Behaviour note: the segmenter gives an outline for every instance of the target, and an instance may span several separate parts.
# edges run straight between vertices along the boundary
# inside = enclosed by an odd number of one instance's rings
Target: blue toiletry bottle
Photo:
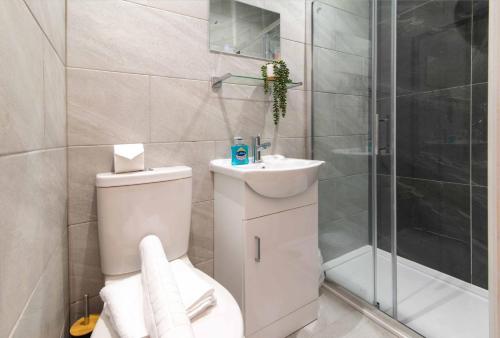
[[[242,165],[247,164],[249,163],[248,154],[248,147],[247,145],[243,143],[243,138],[238,136],[234,138],[234,143],[231,148],[232,158],[232,165]]]

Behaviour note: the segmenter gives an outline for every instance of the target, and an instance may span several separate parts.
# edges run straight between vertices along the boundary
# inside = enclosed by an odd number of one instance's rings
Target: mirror
[[[259,58],[269,60],[279,59],[280,55],[280,14],[244,3],[236,0],[210,0],[210,26],[209,30],[210,50],[225,53]]]

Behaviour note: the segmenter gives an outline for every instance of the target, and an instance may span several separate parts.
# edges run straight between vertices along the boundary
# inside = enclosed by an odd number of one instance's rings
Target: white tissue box
[[[115,173],[120,173],[138,171],[144,170],[144,148],[143,144],[123,144],[119,145],[114,145],[114,169]]]

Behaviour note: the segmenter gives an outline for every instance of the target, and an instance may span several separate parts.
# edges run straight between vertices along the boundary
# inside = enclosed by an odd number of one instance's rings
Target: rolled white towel
[[[161,242],[157,236],[149,235],[142,239],[139,246],[141,258],[141,276],[143,293],[144,313],[144,320],[149,334],[151,338],[194,338],[194,334],[179,291],[168,261],[167,262]]]
[[[202,313],[208,308],[216,304],[216,299],[214,295],[214,288],[199,276],[194,269],[181,260],[177,260],[170,262],[170,265],[179,289],[183,303],[186,309],[189,318],[191,319]]]
[[[144,317],[142,304],[143,300],[140,275],[136,275],[107,285],[100,290],[100,296],[105,304],[104,313],[109,319],[111,324],[118,335],[122,338],[140,338],[147,337],[148,333],[144,324]]]

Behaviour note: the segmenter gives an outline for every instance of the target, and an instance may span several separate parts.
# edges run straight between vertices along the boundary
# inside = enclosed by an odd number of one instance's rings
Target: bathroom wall
[[[397,165],[398,255],[487,289],[487,98],[488,0],[454,0],[436,1],[398,1],[397,33]],[[379,245],[387,251],[390,247],[390,221],[389,156],[379,156]],[[390,23],[386,17],[381,16],[379,24],[379,59],[381,66],[379,70],[379,112],[382,117],[391,117],[387,99],[389,86],[388,74],[390,58],[388,52]],[[388,129],[382,126],[380,138],[386,138]]]
[[[171,1],[155,0],[67,0],[68,101],[69,261],[71,316],[76,317],[82,310],[81,299],[85,293],[90,294],[93,310],[100,307],[98,293],[104,281],[100,271],[97,236],[95,174],[112,170],[112,145],[118,143],[145,142],[146,167],[187,164],[194,168],[193,208],[189,255],[195,266],[213,275],[213,184],[208,165],[210,160],[228,155],[229,140],[238,135],[248,138],[259,133],[274,143],[270,151],[298,157],[305,157],[307,148],[306,140],[310,81],[307,71],[309,62],[305,37],[305,0],[257,0],[249,2],[281,13],[281,46],[283,57],[290,67],[293,80],[305,82],[303,86],[290,91],[288,115],[276,130],[272,121],[271,103],[260,87],[224,84],[221,89],[211,90],[210,76],[219,76],[227,72],[258,75],[263,61],[208,52],[208,0]]]
[[[66,149],[65,18],[65,0],[9,0],[0,2],[0,213],[0,337],[64,337],[68,314],[67,190]]]
[[[323,0],[315,2],[312,9],[313,21],[313,99],[314,103],[313,124],[313,158],[326,161],[320,172],[319,197],[319,244],[325,263],[350,251],[369,244],[369,199],[370,195],[368,169],[369,169],[368,136],[371,49],[370,24],[370,1],[366,0],[343,1],[339,0]]]

